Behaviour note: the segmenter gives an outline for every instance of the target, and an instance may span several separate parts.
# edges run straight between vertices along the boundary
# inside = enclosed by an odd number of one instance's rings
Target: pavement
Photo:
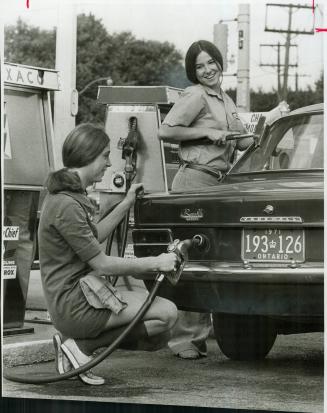
[[[19,334],[5,335],[12,331],[3,329],[3,344],[2,348],[3,358],[3,365],[6,367],[11,367],[54,360],[54,350],[52,342],[52,337],[56,330],[49,320],[41,285],[40,272],[37,270],[31,271],[27,297],[25,317],[24,324],[21,329],[17,329]],[[30,330],[33,329],[33,332],[24,332],[24,330]]]
[[[21,334],[3,338],[3,365],[6,367],[11,367],[54,360],[54,350],[52,342],[52,337],[55,331],[54,327],[51,325],[47,325],[32,323],[28,323],[24,322],[24,327],[34,327],[34,333]]]

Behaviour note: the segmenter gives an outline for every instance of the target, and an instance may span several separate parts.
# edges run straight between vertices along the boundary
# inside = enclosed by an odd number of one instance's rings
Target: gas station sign
[[[247,133],[254,133],[255,129],[260,118],[260,117],[265,115],[265,112],[244,112],[238,114],[243,124],[246,129]]]
[[[265,123],[270,124],[279,118],[284,116],[288,114],[290,110],[289,106],[286,101],[281,101],[276,107],[271,110],[267,112],[239,112],[239,116],[245,127],[248,133],[254,133],[256,127],[261,117],[265,115]]]
[[[5,259],[11,255],[11,254],[7,252],[15,250],[17,242],[19,239],[19,226],[4,226],[2,229],[2,238],[4,242],[3,276],[4,280],[12,279],[16,279],[17,266],[15,260],[9,259]]]
[[[29,87],[35,87],[40,89],[55,90],[60,89],[59,76],[58,72],[54,70],[45,69],[9,63],[4,63],[4,69],[3,78],[5,83]]]

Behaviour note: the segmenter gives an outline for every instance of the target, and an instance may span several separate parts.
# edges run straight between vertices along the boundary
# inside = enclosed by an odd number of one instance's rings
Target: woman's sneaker
[[[71,364],[76,369],[91,361],[91,357],[84,354],[78,347],[74,339],[68,338],[65,342],[61,344],[61,348],[63,352],[66,356]],[[79,379],[86,384],[93,385],[101,385],[105,383],[105,381],[102,377],[94,375],[90,370],[86,372],[79,374]]]
[[[70,362],[63,352],[61,348],[62,341],[60,336],[57,332],[53,337],[53,342],[55,350],[55,359],[56,369],[59,374],[63,374],[71,370],[72,366]]]

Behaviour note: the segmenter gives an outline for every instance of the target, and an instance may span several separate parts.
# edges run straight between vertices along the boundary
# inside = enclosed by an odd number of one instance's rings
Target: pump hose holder
[[[128,133],[127,137],[124,142],[122,148],[122,159],[126,160],[124,171],[125,169],[126,183],[126,188],[129,189],[131,182],[135,177],[136,173],[137,150],[138,138],[139,138],[137,128],[137,117],[133,116],[129,118],[128,125]]]

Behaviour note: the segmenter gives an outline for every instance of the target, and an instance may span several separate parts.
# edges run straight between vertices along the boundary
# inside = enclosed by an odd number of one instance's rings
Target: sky
[[[220,21],[228,25],[228,59],[230,60],[223,84],[225,88],[236,87],[236,77],[232,75],[237,72],[237,36],[238,30],[236,20],[240,1],[236,0],[99,0],[29,0],[29,8],[26,7],[27,0],[0,0],[0,4],[3,8],[1,14],[5,25],[14,24],[19,16],[29,24],[48,29],[55,27],[58,21],[60,2],[66,10],[71,3],[76,13],[92,13],[101,20],[109,33],[125,31],[131,31],[137,39],[168,41],[174,44],[184,57],[188,46],[194,41],[201,39],[213,41],[213,26]],[[269,28],[286,29],[288,24],[288,7],[265,6],[273,0],[245,0],[241,2],[250,4],[250,87],[255,90],[262,89],[267,91],[277,87],[277,73],[275,67],[260,66],[260,64],[275,64],[277,60],[277,48],[269,46],[260,46],[260,44],[268,44],[285,43],[286,34],[266,32],[265,25]],[[295,74],[297,69],[299,88],[305,88],[314,84],[323,69],[324,55],[327,33],[322,32],[311,35],[292,35],[292,44],[298,44],[291,48],[290,64],[298,63],[298,68],[291,68],[289,82],[291,88],[295,88]],[[323,8],[327,0],[315,1],[317,7],[314,15],[311,9],[299,9],[294,12],[292,18],[293,29],[309,30],[315,27],[324,27]],[[299,4],[311,7],[313,0],[279,0],[274,2],[280,4]],[[283,63],[284,57],[283,52],[281,58]]]

